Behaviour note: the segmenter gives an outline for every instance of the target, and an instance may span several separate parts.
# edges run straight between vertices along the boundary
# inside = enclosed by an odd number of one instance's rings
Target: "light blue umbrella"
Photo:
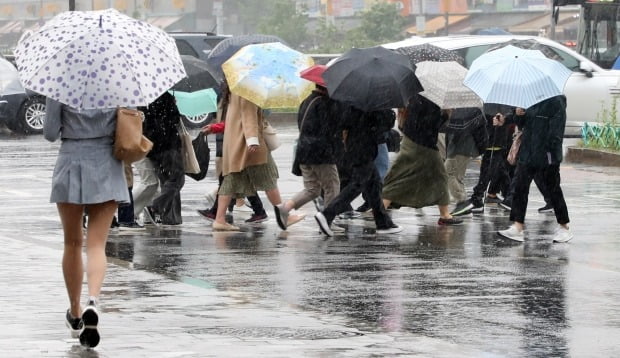
[[[209,113],[216,112],[217,110],[217,95],[213,88],[206,89],[192,92],[172,91],[169,92],[176,98],[176,103],[180,113],[186,116],[191,117],[202,115]]]
[[[473,62],[462,84],[473,90],[485,103],[495,103],[518,107],[527,108],[546,99],[562,94],[566,82],[572,73],[569,69],[557,61],[547,58],[540,50],[528,50],[511,46],[507,46],[482,55]]]

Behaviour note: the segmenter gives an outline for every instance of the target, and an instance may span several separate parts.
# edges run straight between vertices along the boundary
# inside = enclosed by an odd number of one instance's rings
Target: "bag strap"
[[[310,108],[315,101],[321,97],[317,96],[309,103],[303,116],[302,119],[299,130],[301,133],[302,127],[303,129],[303,124],[306,118]]]

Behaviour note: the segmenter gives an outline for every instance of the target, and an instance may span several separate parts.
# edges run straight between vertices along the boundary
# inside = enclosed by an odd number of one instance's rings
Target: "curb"
[[[575,147],[567,147],[566,162],[588,164],[602,166],[609,166],[620,167],[620,153],[617,153],[587,148]]]

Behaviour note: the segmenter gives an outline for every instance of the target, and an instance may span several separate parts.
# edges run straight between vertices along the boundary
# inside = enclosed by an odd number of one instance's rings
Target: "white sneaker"
[[[318,224],[322,232],[326,235],[333,238],[334,234],[332,230],[331,230],[330,226],[325,217],[321,212],[317,212],[314,217]]]
[[[565,243],[573,239],[573,234],[570,230],[560,226],[557,231],[553,239],[553,242],[558,243]]]
[[[338,226],[334,224],[332,224],[332,226],[330,228],[334,234],[342,234],[346,232],[346,229],[342,227]]]
[[[513,223],[508,229],[499,231],[498,232],[499,235],[505,238],[520,242],[524,242],[524,234],[523,230],[519,230]]]

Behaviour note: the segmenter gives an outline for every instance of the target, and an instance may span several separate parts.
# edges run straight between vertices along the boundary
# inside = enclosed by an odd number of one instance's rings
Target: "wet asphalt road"
[[[508,213],[492,204],[486,207],[484,214],[466,218],[466,224],[458,227],[437,227],[437,208],[405,209],[391,212],[395,221],[406,228],[400,235],[375,236],[373,220],[359,219],[338,222],[348,232],[329,239],[321,235],[312,217],[315,211],[311,203],[300,210],[308,215],[305,220],[282,233],[277,227],[270,204],[264,199],[271,220],[262,224],[243,224],[250,212],[235,212],[235,222],[243,228],[241,233],[213,233],[209,223],[194,211],[205,206],[204,194],[215,187],[216,182],[212,175],[200,183],[188,178],[182,193],[184,224],[178,228],[149,228],[139,233],[112,232],[106,251],[112,262],[132,270],[155,273],[185,284],[232,293],[243,302],[266,301],[276,306],[287,306],[324,317],[342,317],[348,326],[366,332],[425,337],[462,347],[463,351],[474,350],[487,357],[612,357],[620,355],[620,227],[616,222],[620,208],[620,169],[567,164],[562,166],[563,186],[575,237],[569,244],[551,244],[555,221],[553,214],[539,214],[535,210],[544,203],[533,185],[526,221],[527,231],[525,244],[512,243],[498,237],[496,231],[508,226]],[[0,234],[25,241],[32,232],[48,232],[49,241],[42,241],[41,245],[59,246],[58,221],[54,206],[48,203],[50,181],[58,143],[47,143],[41,136],[17,137],[5,133],[0,135],[0,195],[4,222]],[[292,145],[296,132],[292,124],[275,123],[284,145],[273,153],[282,175],[279,183],[284,199],[301,189],[300,179],[289,174]],[[300,329],[249,331],[238,328],[227,328],[231,334],[287,339],[291,336],[310,340],[338,338],[343,332]],[[467,187],[471,188],[477,178],[477,162],[467,170]],[[196,327],[196,332],[221,333],[226,327],[207,327]],[[116,296],[124,293],[104,290],[103,296]]]

